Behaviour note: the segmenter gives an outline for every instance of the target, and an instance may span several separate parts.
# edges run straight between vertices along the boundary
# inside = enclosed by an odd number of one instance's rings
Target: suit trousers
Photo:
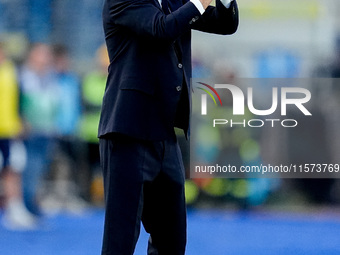
[[[184,184],[185,176],[182,158],[175,134],[169,139],[162,141],[153,141],[141,140],[121,134],[115,134],[100,139],[100,146],[101,164],[103,172],[106,210],[102,251],[102,255],[133,255],[140,231],[140,223],[142,222],[145,229],[150,235],[147,255],[181,255],[185,254],[186,238],[186,211],[184,191]]]

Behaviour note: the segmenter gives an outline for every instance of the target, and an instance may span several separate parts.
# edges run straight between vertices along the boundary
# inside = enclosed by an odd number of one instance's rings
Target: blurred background
[[[102,98],[106,81],[108,61],[101,20],[102,0],[0,0],[0,166],[1,170],[0,195],[1,220],[0,231],[0,254],[100,254],[103,221],[103,191],[96,134]],[[205,178],[207,179],[187,179],[186,186],[188,210],[188,254],[340,254],[340,207],[340,182],[336,179],[234,179]],[[193,31],[193,77],[233,83],[238,78],[340,78],[340,1],[333,0],[239,0],[240,18],[239,30],[232,36],[219,36]],[[235,128],[227,132],[206,134],[203,126],[198,130],[209,143],[204,152],[210,158],[219,158],[239,164],[249,161],[310,163],[314,159],[327,163],[340,163],[340,136],[338,130],[340,122],[340,84],[334,79],[321,85],[310,84],[314,104],[312,121],[307,119],[295,132],[275,133],[276,131],[263,129],[253,133]],[[147,235],[143,231],[135,254],[145,254]],[[189,165],[188,144],[179,133],[184,161]],[[232,141],[221,149],[219,142],[224,139]],[[263,86],[261,92],[267,93]]]

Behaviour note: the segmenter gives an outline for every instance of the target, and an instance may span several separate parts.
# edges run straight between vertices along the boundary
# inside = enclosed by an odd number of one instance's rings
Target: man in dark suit
[[[132,255],[138,238],[141,220],[150,237],[147,254],[172,255],[185,254],[186,236],[186,213],[184,193],[184,170],[181,156],[173,127],[182,128],[187,138],[189,134],[191,59],[191,29],[220,34],[233,34],[238,28],[238,8],[235,0],[216,0],[216,7],[209,6],[210,0],[105,0],[103,12],[103,22],[110,62],[108,78],[102,108],[99,130],[101,162],[103,168],[106,209],[102,254]]]

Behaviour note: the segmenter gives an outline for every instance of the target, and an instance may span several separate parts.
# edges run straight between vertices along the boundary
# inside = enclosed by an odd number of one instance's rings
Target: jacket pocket
[[[134,79],[127,79],[125,80],[120,85],[120,89],[123,90],[133,90],[137,91],[150,95],[154,95],[155,91],[154,85],[150,81],[142,80],[141,81],[137,81]]]

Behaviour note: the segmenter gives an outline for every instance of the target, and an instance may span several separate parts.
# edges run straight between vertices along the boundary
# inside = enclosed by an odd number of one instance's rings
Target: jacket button
[[[182,87],[181,86],[177,86],[176,89],[178,92],[181,91]]]
[[[183,66],[180,62],[178,65],[178,68],[182,69]]]

